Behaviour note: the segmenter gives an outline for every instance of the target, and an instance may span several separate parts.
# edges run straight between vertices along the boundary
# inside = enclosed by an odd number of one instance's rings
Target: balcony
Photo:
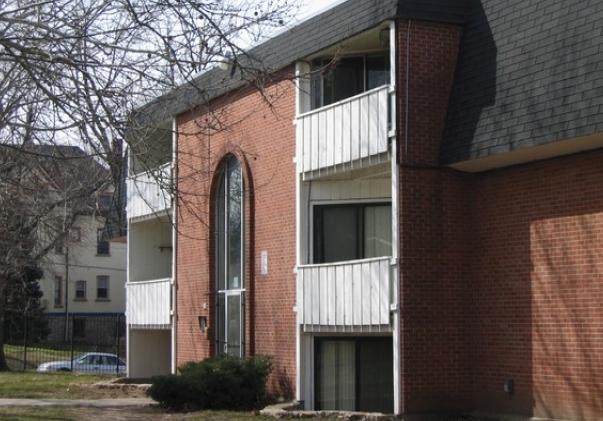
[[[390,261],[389,257],[353,261],[311,265],[298,266],[297,297],[297,311],[298,323],[303,326],[305,331],[318,331],[322,330],[349,331],[349,327],[370,327],[384,329],[389,329],[390,323],[391,283],[392,278]]]
[[[141,282],[131,282],[126,284],[126,317],[127,323],[133,327],[142,328],[169,329],[171,326],[171,317],[172,285],[171,278]]]
[[[171,209],[172,203],[172,195],[170,186],[172,182],[172,164],[166,164],[155,170],[137,174],[128,178],[127,183],[127,212],[128,218],[134,218],[154,215]]]
[[[307,180],[389,161],[389,135],[390,109],[389,105],[390,85],[385,85],[358,95],[298,116],[296,123],[297,127],[297,155],[298,171]]]

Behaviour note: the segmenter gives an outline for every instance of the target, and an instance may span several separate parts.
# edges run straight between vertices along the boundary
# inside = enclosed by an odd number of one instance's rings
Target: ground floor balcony
[[[126,284],[126,322],[132,327],[142,329],[167,329],[171,328],[172,307],[172,278],[163,279],[140,282],[130,282]]]
[[[383,257],[353,261],[299,266],[297,274],[297,318],[304,331],[311,332],[323,331],[348,332],[357,329],[364,331],[386,331],[390,329],[390,315],[392,300],[392,266],[390,257]]]

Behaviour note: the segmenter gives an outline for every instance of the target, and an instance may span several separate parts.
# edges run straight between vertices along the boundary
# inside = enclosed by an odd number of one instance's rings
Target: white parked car
[[[72,360],[47,362],[39,365],[37,369],[38,372],[73,371],[73,372],[93,374],[122,374],[126,372],[126,363],[114,354],[104,353],[86,353]]]

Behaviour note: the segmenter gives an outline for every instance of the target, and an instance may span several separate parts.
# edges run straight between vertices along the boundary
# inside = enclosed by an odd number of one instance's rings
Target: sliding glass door
[[[391,338],[357,338],[353,339],[321,338],[316,338],[315,345],[315,388],[316,396],[315,409],[320,410],[338,410],[380,412],[389,413],[393,412],[393,351]]]

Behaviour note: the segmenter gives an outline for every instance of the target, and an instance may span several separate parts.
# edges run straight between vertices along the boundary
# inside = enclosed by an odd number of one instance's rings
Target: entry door
[[[244,332],[243,328],[244,324],[244,310],[243,305],[244,297],[244,293],[240,291],[229,291],[224,293],[225,297],[224,304],[224,327],[225,331],[223,336],[224,340],[222,353],[234,356],[242,357],[244,354]]]

